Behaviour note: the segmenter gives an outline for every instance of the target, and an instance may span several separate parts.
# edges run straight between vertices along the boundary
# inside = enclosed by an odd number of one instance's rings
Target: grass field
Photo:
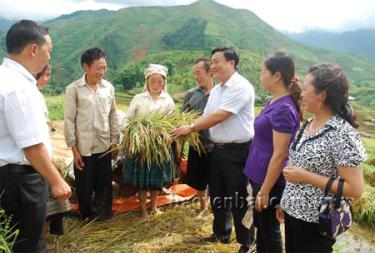
[[[115,215],[109,222],[96,222],[84,225],[76,218],[65,218],[65,235],[58,237],[51,235],[47,237],[50,252],[63,253],[83,252],[98,253],[104,252],[115,253],[138,252],[237,252],[238,246],[233,237],[232,243],[227,245],[219,244],[208,244],[201,241],[203,237],[210,235],[211,231],[212,215],[205,220],[196,220],[192,218],[197,214],[197,204],[188,202],[180,205],[174,205],[163,208],[165,212],[159,216],[150,218],[146,221],[141,221],[138,217],[138,212],[133,212]],[[354,238],[350,233],[345,233],[345,237],[339,240],[335,247],[335,252],[369,252],[375,249],[375,242],[365,243],[366,235],[375,233],[375,137],[364,137],[363,141],[368,153],[368,159],[363,167],[366,186],[362,199],[354,201],[355,219],[358,224],[352,229],[356,235],[364,234],[358,238]],[[46,97],[50,120],[63,120],[63,96]],[[119,110],[126,111],[133,94],[118,93],[116,98]],[[371,112],[360,113],[360,123],[366,117],[368,118]],[[262,107],[256,107],[257,115]],[[371,128],[365,126],[366,131]]]
[[[48,115],[50,120],[54,121],[59,120],[63,120],[64,116],[64,95],[61,95],[57,96],[45,96],[45,100],[47,105],[48,111]]]

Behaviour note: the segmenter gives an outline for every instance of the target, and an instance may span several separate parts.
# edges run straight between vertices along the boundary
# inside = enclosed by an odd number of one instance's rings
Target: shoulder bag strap
[[[304,131],[307,126],[310,122],[309,121],[305,121],[302,126],[298,132],[298,133],[291,145],[291,150],[295,151],[296,149],[296,147],[302,137]]]
[[[344,180],[340,178],[338,183],[338,187],[335,195],[335,200],[334,204],[335,208],[338,208],[340,205],[343,189],[344,184]]]
[[[333,183],[335,179],[336,178],[331,177],[327,182],[324,193],[325,193],[325,197],[327,195],[330,190]]]

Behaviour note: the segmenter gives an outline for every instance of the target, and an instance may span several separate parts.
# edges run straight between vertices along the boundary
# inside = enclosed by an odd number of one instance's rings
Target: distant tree
[[[170,76],[174,74],[175,67],[175,63],[171,60],[166,60],[162,62],[163,63],[160,63],[168,68],[168,75]]]
[[[120,85],[122,86],[124,90],[129,90],[137,86],[137,84],[141,83],[142,82],[144,78],[143,73],[143,69],[139,66],[135,64],[131,65],[128,65],[114,77],[114,82],[115,86],[119,86]]]

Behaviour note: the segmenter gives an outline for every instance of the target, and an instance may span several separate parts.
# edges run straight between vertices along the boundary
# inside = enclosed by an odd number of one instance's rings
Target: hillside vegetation
[[[341,33],[330,32],[326,31],[316,30],[308,31],[300,33],[286,33],[289,37],[305,44],[338,52],[347,53],[357,57],[361,58],[370,63],[375,64],[375,29],[360,29],[353,31],[348,31]]]
[[[295,58],[297,66],[297,72],[302,76],[312,64],[324,62],[337,62],[346,70],[353,84],[352,95],[357,97],[360,104],[375,108],[375,104],[371,99],[370,94],[375,94],[375,66],[349,55],[336,53],[326,50],[305,46],[284,35],[263,21],[249,10],[235,9],[219,4],[211,0],[200,0],[189,5],[165,7],[130,7],[115,11],[102,10],[94,11],[80,11],[51,20],[45,23],[50,29],[54,42],[54,48],[52,60],[53,70],[53,78],[47,92],[53,94],[60,94],[68,84],[82,75],[80,64],[80,55],[87,47],[96,46],[103,48],[108,55],[109,71],[107,78],[119,88],[131,89],[135,86],[142,86],[143,80],[142,73],[148,63],[163,63],[172,68],[169,83],[169,88],[172,94],[177,96],[188,88],[195,84],[191,72],[191,67],[195,58],[203,56],[210,57],[210,51],[215,47],[223,45],[230,45],[240,50],[241,63],[240,70],[256,87],[259,100],[266,96],[259,90],[259,71],[261,62],[268,53],[278,50],[285,51]]]

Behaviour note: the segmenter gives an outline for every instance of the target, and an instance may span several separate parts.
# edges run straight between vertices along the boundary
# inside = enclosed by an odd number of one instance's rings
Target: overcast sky
[[[370,28],[375,29],[375,0],[215,0],[218,2],[234,8],[243,8],[248,9],[256,14],[262,19],[274,27],[280,30],[292,32],[299,32],[304,30],[317,29],[322,29],[334,31],[340,31],[354,30],[360,28]],[[129,6],[152,5],[173,5],[190,4],[196,0],[86,0],[0,0],[0,16],[9,19],[20,19],[25,18],[37,20],[43,20],[53,18],[63,14],[67,14],[79,10],[94,10],[104,8],[111,10],[115,10]]]

